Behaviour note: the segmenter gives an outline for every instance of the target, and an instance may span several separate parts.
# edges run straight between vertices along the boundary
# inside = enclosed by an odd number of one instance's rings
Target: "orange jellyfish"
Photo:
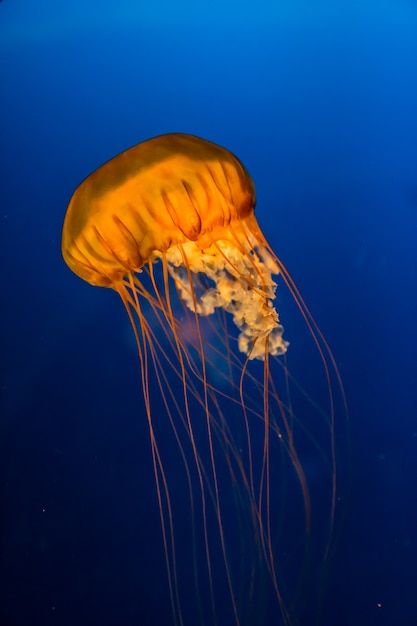
[[[239,159],[224,148],[188,134],[167,134],[142,142],[105,163],[81,183],[72,196],[65,218],[62,240],[62,255],[73,272],[90,284],[114,289],[120,295],[129,316],[139,353],[144,410],[148,423],[165,558],[166,577],[174,624],[286,624],[311,622],[328,553],[334,520],[336,495],[335,413],[334,382],[344,396],[335,362],[289,273],[268,244],[254,215],[255,193],[253,181]],[[288,366],[287,343],[275,304],[278,274],[287,288],[286,308],[294,302],[309,341],[297,348],[313,374],[310,387],[301,382],[299,373]],[[321,485],[319,514],[313,504],[317,480]]]

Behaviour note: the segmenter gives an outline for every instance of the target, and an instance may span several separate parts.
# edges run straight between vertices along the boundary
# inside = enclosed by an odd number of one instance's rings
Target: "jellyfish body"
[[[94,285],[107,286],[119,289],[126,274],[140,272],[144,266],[161,259],[165,262],[183,300],[200,315],[209,315],[217,306],[230,312],[241,331],[239,342],[241,351],[263,358],[265,349],[272,354],[284,353],[286,348],[277,314],[272,305],[276,286],[271,276],[280,270],[269,252],[254,215],[255,195],[252,180],[239,160],[223,148],[189,135],[172,134],[155,138],[134,147],[108,162],[84,181],[73,195],[66,215],[62,246],[64,258],[71,269],[82,278]],[[193,278],[203,273],[214,284],[197,296]]]
[[[292,484],[300,504],[292,512],[303,519],[304,534],[308,539],[311,529],[311,495],[295,440],[295,431],[305,432],[288,387],[293,386],[301,397],[300,406],[317,415],[329,429],[329,452],[325,462],[329,491],[326,507],[331,530],[335,503],[334,409],[331,389],[329,411],[319,408],[288,371],[284,356],[288,348],[274,303],[277,286],[274,277],[281,273],[307,324],[328,382],[329,368],[324,353],[327,348],[287,271],[266,241],[254,215],[255,195],[253,181],[240,161],[226,149],[188,134],[168,134],[143,142],[107,162],[81,183],[70,201],[64,223],[62,242],[63,258],[75,274],[93,285],[109,287],[119,292],[134,330],[140,361],[143,396],[149,429],[174,623],[262,624],[260,607],[276,603],[276,623],[295,623],[294,598],[305,584],[304,574],[290,574],[299,582],[288,584],[297,590],[289,594],[280,569],[279,541],[275,534],[282,532],[282,506],[275,506],[285,480]],[[176,445],[188,495],[190,547],[188,561],[199,618],[189,617],[181,598],[184,592],[176,536],[180,516],[170,481],[175,466],[167,470],[166,449]],[[296,555],[304,572],[308,547]],[[315,448],[314,436],[301,438]],[[322,553],[328,550],[328,539],[322,540]],[[230,517],[231,502],[237,518]]]

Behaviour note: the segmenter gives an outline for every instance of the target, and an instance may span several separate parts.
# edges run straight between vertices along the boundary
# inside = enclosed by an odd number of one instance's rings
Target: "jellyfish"
[[[148,424],[164,552],[167,586],[174,624],[225,624],[298,623],[301,603],[309,606],[313,588],[328,554],[335,514],[336,479],[334,378],[342,386],[334,359],[290,275],[269,244],[255,218],[255,185],[241,161],[225,148],[192,135],[174,133],[155,137],[128,149],[98,168],[79,185],[70,201],[63,226],[62,254],[71,271],[92,285],[111,288],[119,294],[129,317],[139,358],[143,408]],[[311,370],[322,369],[327,406],[323,406],[287,365],[288,344],[276,306],[277,282],[279,276],[298,312],[310,339]],[[314,516],[310,475],[303,461],[303,455],[317,463],[327,490],[320,516]],[[318,546],[311,539],[318,527]]]

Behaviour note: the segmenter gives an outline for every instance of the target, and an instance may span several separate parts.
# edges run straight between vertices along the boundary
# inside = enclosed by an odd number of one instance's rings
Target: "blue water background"
[[[195,134],[226,146],[241,158],[257,183],[257,218],[271,243],[290,270],[330,344],[340,368],[349,401],[352,448],[352,493],[334,564],[322,624],[344,626],[415,626],[417,622],[417,251],[417,2],[403,0],[356,2],[283,1],[247,3],[229,2],[70,2],[4,0],[0,4],[1,311],[1,547],[0,624],[6,626],[170,624],[170,610],[165,591],[165,573],[161,570],[161,590],[147,584],[147,569],[141,566],[161,550],[159,530],[148,522],[158,520],[146,427],[141,421],[138,364],[125,311],[113,291],[92,288],[69,272],[60,254],[61,227],[67,203],[76,185],[102,162],[135,143],[164,132],[180,131]],[[159,606],[159,614],[145,615],[147,606]]]

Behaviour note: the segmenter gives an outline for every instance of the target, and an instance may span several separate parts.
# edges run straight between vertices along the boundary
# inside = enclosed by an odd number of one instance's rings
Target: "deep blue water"
[[[146,425],[142,419],[138,364],[125,311],[113,291],[92,288],[69,272],[60,253],[61,224],[72,191],[87,174],[121,150],[155,135],[175,131],[196,134],[228,147],[245,163],[257,186],[257,215],[264,232],[296,280],[338,362],[349,402],[352,462],[351,491],[337,545],[320,624],[328,626],[415,626],[417,622],[417,335],[416,326],[417,302],[417,2],[402,0],[379,2],[277,2],[143,3],[19,1],[3,0],[0,5],[1,93],[0,110],[2,302],[1,463],[1,551],[0,624],[4,626],[171,624],[162,551]]]

